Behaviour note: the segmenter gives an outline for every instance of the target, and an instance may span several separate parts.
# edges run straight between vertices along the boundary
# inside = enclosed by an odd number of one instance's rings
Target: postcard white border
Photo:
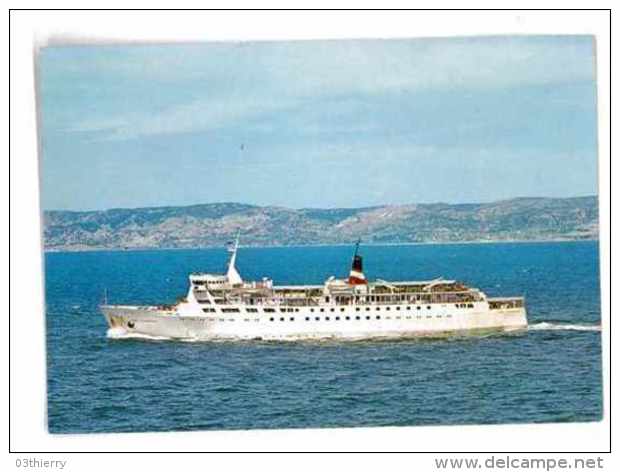
[[[598,451],[609,449],[609,265],[610,247],[609,74],[610,20],[606,11],[426,12],[422,11],[372,12],[78,12],[18,12],[11,13],[11,110],[10,201],[11,393],[11,449],[17,451],[235,451],[239,450],[406,451]],[[53,41],[88,40],[92,42],[127,41],[175,41],[425,37],[500,34],[596,34],[599,120],[599,181],[605,389],[604,420],[598,423],[576,424],[379,428],[311,430],[125,434],[51,435],[46,432],[44,413],[45,397],[45,348],[38,181],[38,167],[33,74],[33,47]],[[164,456],[157,460],[159,467],[179,467],[179,458]],[[83,456],[74,456],[74,465],[81,461],[93,470],[104,470]],[[384,461],[375,467],[385,467]]]

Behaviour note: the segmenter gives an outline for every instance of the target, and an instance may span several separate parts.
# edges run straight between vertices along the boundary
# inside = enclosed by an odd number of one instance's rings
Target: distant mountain
[[[183,248],[221,246],[239,231],[244,245],[290,245],[350,243],[359,237],[366,243],[453,242],[517,240],[573,240],[598,238],[598,213],[597,196],[573,198],[519,198],[490,203],[470,204],[408,204],[349,209],[291,209],[280,207],[265,207],[236,203],[218,203],[187,206],[126,209],[114,209],[103,211],[44,211],[44,240],[46,250],[73,250],[131,248]]]

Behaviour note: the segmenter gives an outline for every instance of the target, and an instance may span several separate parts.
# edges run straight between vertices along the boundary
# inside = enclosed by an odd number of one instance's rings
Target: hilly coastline
[[[102,211],[44,211],[44,241],[46,250],[59,251],[106,249],[188,248],[222,246],[239,232],[244,245],[297,245],[350,243],[359,237],[366,243],[426,243],[495,241],[567,240],[598,239],[598,208],[596,196],[570,198],[519,198],[488,203],[456,204],[409,204],[348,209],[295,209],[234,203],[215,203],[186,206],[125,209],[113,209]]]

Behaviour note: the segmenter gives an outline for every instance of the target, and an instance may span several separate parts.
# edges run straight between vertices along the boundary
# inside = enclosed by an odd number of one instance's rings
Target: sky
[[[305,208],[330,208],[437,202],[484,202],[523,196],[567,197],[597,194],[596,96],[594,39],[589,36],[507,36],[499,37],[386,40],[236,42],[154,45],[51,46],[40,50],[37,60],[37,86],[40,114],[42,205],[44,209],[88,210],[226,202]]]

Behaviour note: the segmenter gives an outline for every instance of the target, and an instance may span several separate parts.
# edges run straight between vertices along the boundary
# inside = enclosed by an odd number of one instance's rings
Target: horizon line
[[[279,208],[293,210],[351,210],[372,209],[386,207],[396,207],[412,205],[436,205],[440,204],[449,205],[479,205],[496,203],[517,200],[530,199],[565,200],[583,198],[599,198],[598,192],[595,194],[579,195],[562,197],[538,196],[519,196],[485,201],[471,202],[448,202],[444,201],[424,202],[417,203],[413,202],[393,204],[363,205],[356,207],[294,207],[272,204],[265,204],[265,205],[235,201],[221,201],[187,204],[143,206],[127,207],[116,207],[101,209],[41,209],[41,213],[58,212],[88,213],[113,211],[118,210],[133,210],[156,209],[191,207],[209,205],[242,205],[260,208]]]

